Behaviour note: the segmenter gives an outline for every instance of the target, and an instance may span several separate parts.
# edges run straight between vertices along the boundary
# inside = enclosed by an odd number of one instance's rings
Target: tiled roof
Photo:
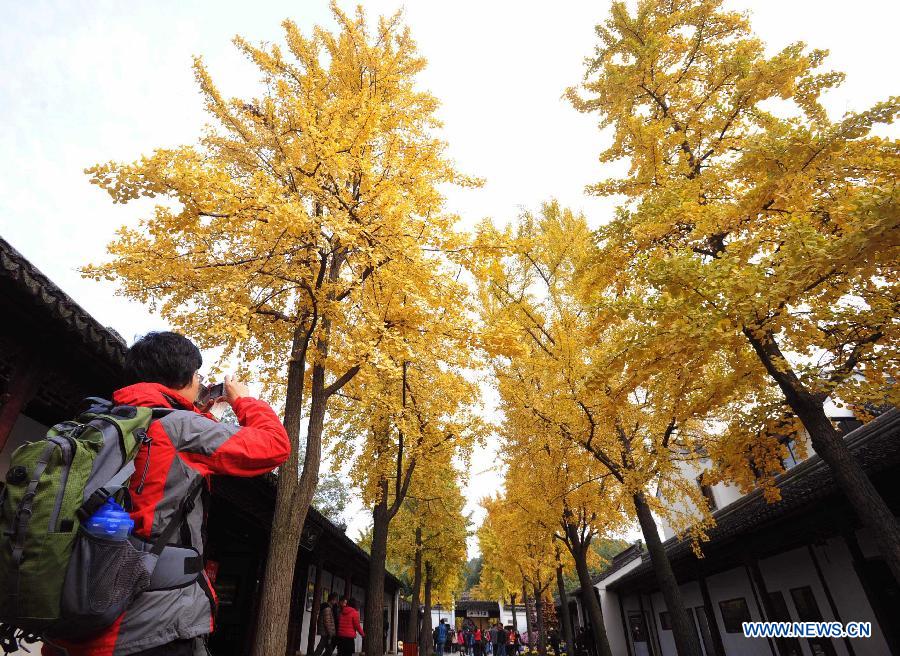
[[[252,514],[261,525],[270,528],[274,511],[275,493],[277,478],[276,474],[267,474],[258,477],[250,478],[239,478],[227,476],[214,476],[212,488],[214,492],[224,496]],[[370,559],[369,553],[364,550],[342,530],[312,506],[310,505],[304,529],[312,525],[320,528],[349,553],[354,554],[366,562]],[[385,580],[398,589],[401,585],[399,579],[387,571]]]
[[[32,300],[35,308],[46,313],[47,317],[77,337],[95,356],[120,369],[124,364],[124,358],[127,347],[121,336],[98,322],[4,239],[0,238],[0,279],[6,279],[13,288]]]
[[[758,489],[714,513],[717,525],[708,532],[710,540],[702,545],[704,552],[710,553],[722,544],[762,530],[769,524],[790,514],[800,511],[839,492],[829,467],[816,454],[775,478],[781,494],[781,501],[769,504]],[[847,446],[869,476],[873,475],[900,464],[900,410],[893,408],[869,423],[851,432],[845,439]],[[683,559],[694,558],[689,539],[671,538],[663,544],[673,564]],[[609,586],[620,589],[636,579],[652,574],[652,565],[646,552],[642,556],[642,564]]]
[[[462,611],[470,610],[481,611],[491,613],[491,616],[495,617],[499,617],[500,610],[498,602],[494,601],[472,600],[461,600],[456,602],[456,609]]]
[[[122,370],[127,346],[123,339],[113,330],[105,327],[89,314],[5,240],[0,236],[0,280],[4,280],[32,303],[30,307],[47,314],[48,318],[76,337],[89,351],[117,370]],[[342,531],[311,506],[306,520],[318,526],[350,550],[368,559],[369,555]],[[394,585],[399,586],[399,581],[388,573],[388,578]],[[269,485],[273,486],[271,479]]]
[[[642,557],[645,552],[641,541],[637,541],[622,551],[615,555],[607,568],[600,574],[592,578],[592,582],[594,585],[607,578],[630,563]],[[566,594],[572,596],[579,595],[581,591],[580,587]]]

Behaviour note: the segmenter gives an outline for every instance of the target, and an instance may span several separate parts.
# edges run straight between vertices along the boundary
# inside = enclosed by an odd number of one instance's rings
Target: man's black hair
[[[198,347],[185,337],[177,333],[166,331],[148,333],[136,341],[127,352],[125,360],[126,379],[131,384],[142,382],[158,383],[172,389],[182,389],[190,384],[194,374],[202,365],[202,356]]]

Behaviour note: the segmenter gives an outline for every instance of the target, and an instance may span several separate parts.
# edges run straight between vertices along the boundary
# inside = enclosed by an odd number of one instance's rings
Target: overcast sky
[[[238,33],[253,42],[281,40],[280,21],[291,17],[304,31],[316,24],[331,24],[327,0],[268,2],[157,0],[153,2],[9,0],[0,9],[0,234],[101,322],[116,329],[130,344],[135,335],[167,325],[140,305],[114,297],[112,286],[81,279],[76,268],[103,259],[105,245],[118,225],[135,223],[150,205],[113,206],[106,194],[88,183],[82,169],[98,161],[134,159],[156,148],[194,142],[206,120],[190,69],[192,55],[202,55],[225,95],[252,95],[256,79],[253,68],[238,55],[229,40]],[[603,144],[594,117],[579,114],[560,98],[564,88],[581,80],[583,59],[594,47],[593,25],[606,18],[609,2],[509,2],[458,0],[451,2],[374,0],[364,3],[371,16],[392,12],[405,4],[406,19],[429,64],[420,81],[440,99],[450,153],[462,171],[487,178],[483,189],[449,193],[448,207],[469,225],[487,215],[503,222],[551,197],[584,211],[593,225],[609,217],[612,203],[583,195],[584,185],[603,177],[596,158]],[[773,51],[796,39],[831,50],[830,66],[849,74],[845,85],[826,99],[834,116],[900,92],[897,2],[888,0],[733,0],[731,7],[752,10],[753,27]],[[479,498],[497,489],[497,474],[487,470],[496,455],[492,448],[474,458],[476,474],[466,491],[473,511]],[[350,535],[367,522],[362,513],[355,513]],[[350,12],[354,4],[340,3]]]

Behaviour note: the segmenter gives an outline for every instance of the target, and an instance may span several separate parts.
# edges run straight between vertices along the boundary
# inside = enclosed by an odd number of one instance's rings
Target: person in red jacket
[[[211,474],[251,477],[268,472],[287,461],[291,443],[277,415],[267,403],[251,397],[247,385],[233,377],[225,376],[223,399],[231,405],[240,425],[221,423],[195,407],[202,385],[200,350],[188,339],[174,332],[151,332],[139,339],[128,351],[125,361],[126,376],[133,383],[113,393],[115,404],[168,409],[148,426],[148,441],[141,446],[135,458],[135,472],[129,485],[134,538],[153,543],[186,500],[189,491],[198,483],[207,488]],[[176,589],[145,590],[111,626],[88,640],[43,646],[43,656],[192,656],[212,630],[217,600],[206,573],[201,568],[195,582]],[[203,553],[204,503],[189,504],[175,541]]]
[[[341,607],[337,630],[338,656],[351,656],[355,651],[355,640],[357,633],[364,639],[365,635],[360,622],[357,601],[353,598],[348,599],[344,596],[341,600]]]

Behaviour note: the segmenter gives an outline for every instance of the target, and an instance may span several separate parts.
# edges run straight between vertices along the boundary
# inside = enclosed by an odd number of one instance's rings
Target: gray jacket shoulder
[[[192,411],[186,410],[175,410],[159,420],[162,427],[177,450],[208,455],[212,455],[219,447],[239,430],[240,426],[217,422]]]

